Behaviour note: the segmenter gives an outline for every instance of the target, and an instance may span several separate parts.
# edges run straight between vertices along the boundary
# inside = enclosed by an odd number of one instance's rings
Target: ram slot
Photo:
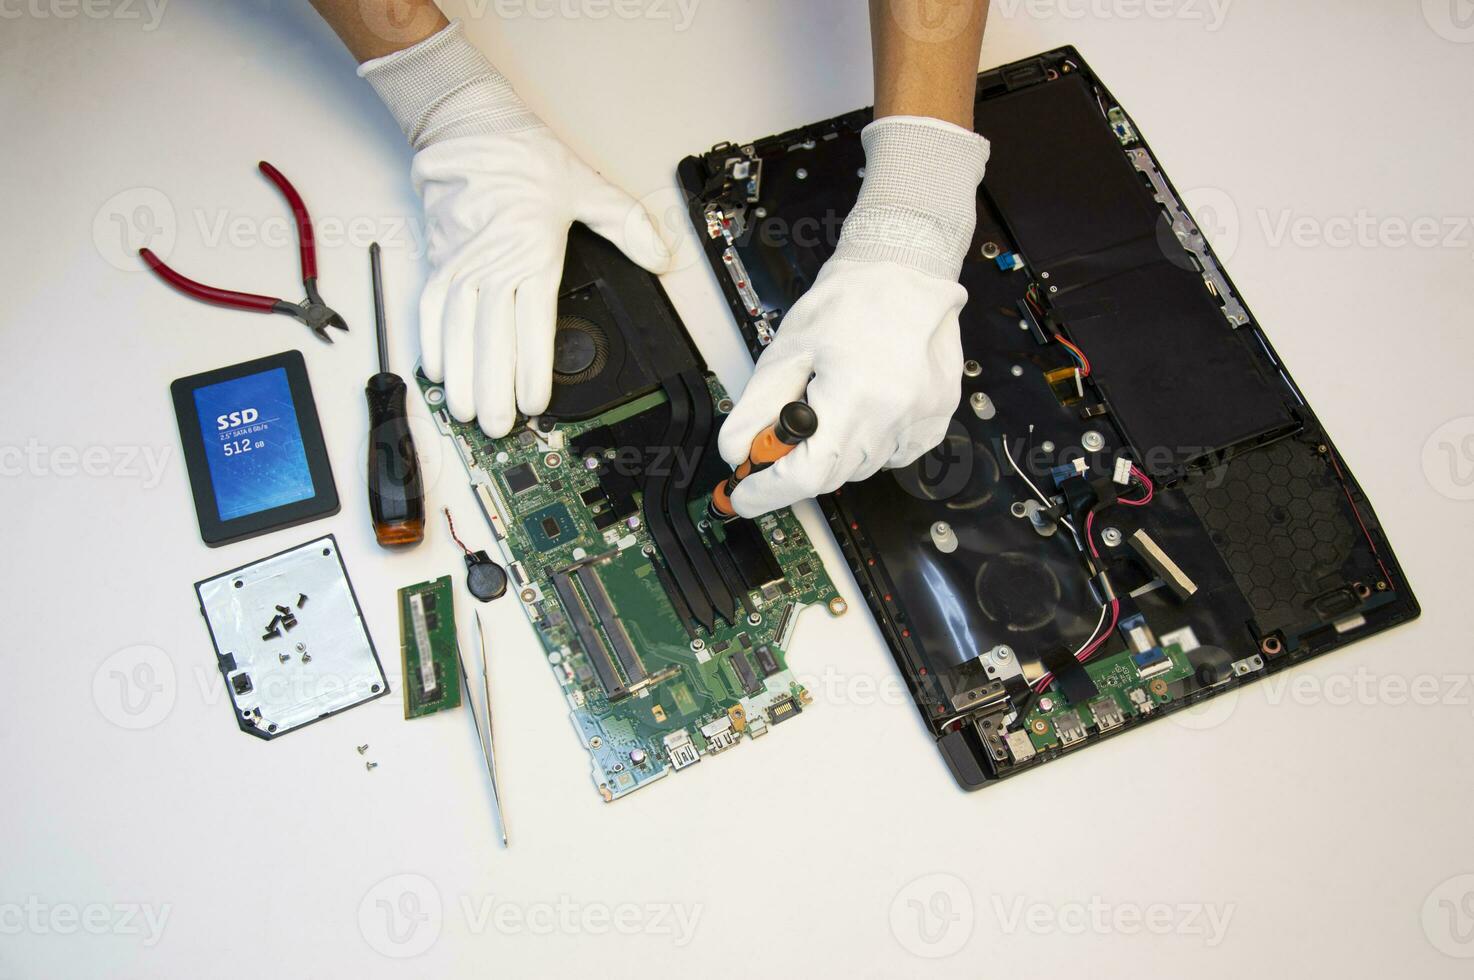
[[[614,650],[631,689],[638,689],[647,678],[647,673],[625,630],[595,569],[589,566],[582,566],[574,574],[590,601],[594,618],[602,628]]]
[[[568,621],[572,624],[582,646],[609,701],[614,702],[628,697],[630,693],[620,678],[608,651],[594,626],[569,577],[561,573],[554,573],[550,578]]]

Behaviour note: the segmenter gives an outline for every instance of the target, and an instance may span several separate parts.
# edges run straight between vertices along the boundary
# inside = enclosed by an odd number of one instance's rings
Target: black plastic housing
[[[976,129],[992,141],[992,157],[977,199],[977,231],[961,276],[970,298],[961,318],[964,353],[971,365],[947,442],[911,467],[882,474],[822,499],[822,508],[929,729],[959,785],[974,790],[1077,750],[1055,747],[1019,764],[988,749],[975,727],[980,711],[956,709],[955,696],[988,683],[979,655],[1006,645],[1033,679],[1089,638],[1101,608],[1080,555],[1061,535],[1046,540],[1012,508],[1031,496],[1006,462],[1005,439],[1035,482],[1049,486],[1053,467],[1082,454],[1107,473],[1115,456],[1130,455],[1155,477],[1158,493],[1150,508],[1103,510],[1124,538],[1144,529],[1199,587],[1188,600],[1163,587],[1132,600],[1159,632],[1190,627],[1204,645],[1196,675],[1174,682],[1169,705],[1076,744],[1087,746],[1417,617],[1420,609],[1364,494],[1132,121],[1074,48],[1064,47],[978,76]],[[829,258],[860,187],[865,160],[858,134],[872,119],[868,108],[748,144],[724,144],[682,161],[678,171],[703,248],[755,358]],[[1075,365],[1055,331],[1086,350],[1095,364],[1081,400],[1065,405],[1040,374]],[[1125,548],[1107,556],[1111,574],[1128,592],[1151,582]],[[955,551],[938,549],[931,532],[942,521],[957,536]],[[712,211],[745,216],[730,243]],[[1030,283],[1041,291],[1042,316],[1033,316],[1026,293]],[[752,184],[732,180],[733,160],[758,177]],[[1238,673],[1224,668],[1259,657],[1264,666]],[[1100,656],[1125,649],[1114,636]],[[972,407],[976,394],[997,412]]]

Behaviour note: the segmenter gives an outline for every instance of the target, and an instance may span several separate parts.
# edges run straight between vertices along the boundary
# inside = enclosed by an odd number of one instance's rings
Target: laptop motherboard
[[[732,405],[718,381],[704,369],[656,281],[581,226],[572,234],[556,337],[555,396],[548,412],[496,440],[448,415],[443,390],[420,375],[419,385],[440,430],[456,447],[508,566],[511,587],[537,632],[580,739],[592,757],[594,783],[606,802],[757,737],[806,711],[812,698],[788,666],[788,650],[797,617],[809,605],[840,615],[847,610],[799,522],[788,509],[751,520],[713,521],[706,514],[711,489],[729,474],[713,447],[721,420]]]

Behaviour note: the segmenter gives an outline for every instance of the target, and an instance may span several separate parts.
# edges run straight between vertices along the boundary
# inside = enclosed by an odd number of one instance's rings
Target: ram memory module
[[[447,575],[435,581],[399,589],[400,630],[403,672],[404,711],[406,719],[420,717],[460,706],[461,700],[459,654],[453,603],[452,579]]]

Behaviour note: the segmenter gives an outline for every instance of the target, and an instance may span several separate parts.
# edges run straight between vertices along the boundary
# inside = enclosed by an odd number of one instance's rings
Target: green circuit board
[[[600,467],[616,465],[615,450],[580,456],[574,445],[581,436],[663,408],[666,395],[653,392],[595,418],[542,430],[529,424],[493,441],[474,423],[458,423],[445,411],[443,391],[420,376],[421,389],[443,435],[453,440],[508,564],[512,590],[532,622],[568,705],[577,734],[591,755],[594,783],[605,800],[612,800],[675,771],[759,737],[810,707],[811,697],[789,669],[787,647],[797,615],[807,606],[821,606],[838,616],[847,610],[797,518],[788,510],[729,524],[706,520],[707,495],[690,500],[690,516],[711,551],[749,556],[741,568],[742,608],[708,629],[679,610],[679,592],[639,512],[603,497]],[[708,387],[716,411],[731,408],[724,389],[710,376]],[[749,573],[754,554],[768,571]]]
[[[1039,751],[1074,745],[1092,735],[1108,733],[1137,717],[1149,714],[1170,701],[1174,683],[1192,675],[1193,669],[1185,648],[1197,645],[1194,641],[1164,642],[1161,651],[1162,658],[1146,678],[1129,652],[1122,652],[1088,664],[1086,670],[1098,690],[1098,696],[1083,704],[1071,704],[1058,694],[1039,699],[1027,715],[1025,729],[1034,749]]]
[[[461,680],[451,577],[445,576],[435,581],[399,589],[400,626],[405,719],[410,719],[457,707],[461,702]]]

